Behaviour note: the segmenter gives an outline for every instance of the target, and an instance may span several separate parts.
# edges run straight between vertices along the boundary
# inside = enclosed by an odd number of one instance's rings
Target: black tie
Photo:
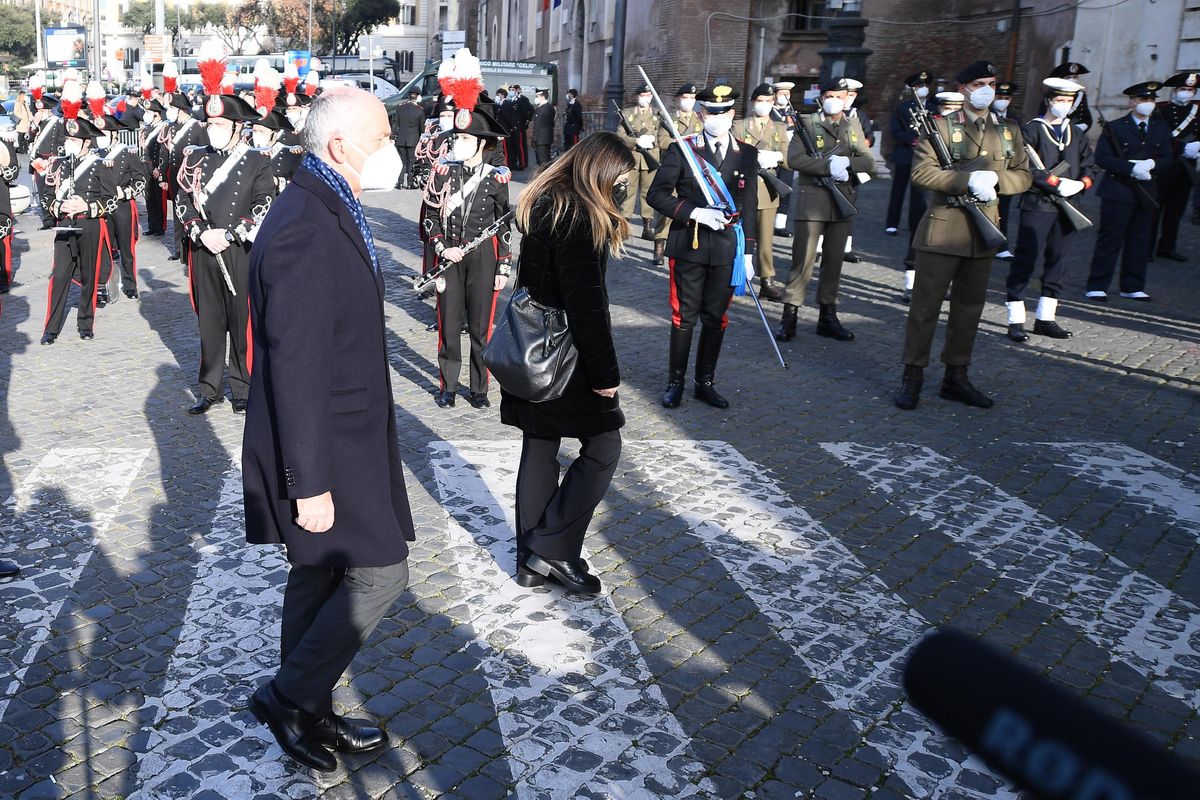
[[[717,142],[714,146],[716,165],[720,166],[723,161],[723,155],[721,143]]]
[[[1144,140],[1146,135],[1146,122],[1139,122],[1138,125],[1139,137]]]

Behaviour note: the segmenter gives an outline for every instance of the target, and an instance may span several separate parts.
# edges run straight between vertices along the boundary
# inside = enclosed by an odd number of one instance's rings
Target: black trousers
[[[483,361],[482,351],[490,337],[497,295],[495,290],[496,262],[490,248],[486,245],[468,254],[463,261],[443,273],[446,280],[446,289],[437,296],[438,340],[438,356],[441,390],[453,392],[458,390],[462,365],[461,330],[464,319],[467,325],[470,344],[469,386],[472,393],[486,393],[488,389],[488,372]]]
[[[166,231],[166,220],[165,216],[166,202],[163,189],[156,180],[152,179],[148,182],[145,197],[145,201],[147,212],[147,235],[163,235]]]
[[[568,468],[560,483],[560,466],[558,460],[561,438],[538,438],[524,434],[516,485],[516,515],[518,563],[530,552],[554,560],[572,560],[580,557],[585,534],[597,506],[607,493],[620,456],[622,442],[619,430],[581,438],[581,452]]]
[[[202,396],[215,400],[222,396],[226,357],[228,351],[230,389],[234,399],[247,399],[250,375],[247,366],[247,329],[249,318],[249,246],[233,244],[221,254],[237,294],[233,296],[226,286],[215,256],[200,245],[187,250],[191,298],[198,320],[201,350],[199,381]]]
[[[68,296],[73,279],[78,279],[81,288],[77,308],[77,325],[80,333],[93,331],[96,301],[96,293],[100,275],[111,269],[107,221],[100,219],[63,220],[60,225],[80,228],[80,232],[58,232],[55,237],[53,266],[48,293],[48,306],[44,332],[58,336],[64,325]]]
[[[53,198],[54,194],[54,190],[48,187],[46,183],[44,173],[33,171],[33,181],[36,189],[37,201],[40,204],[44,198]],[[56,221],[44,205],[40,205],[42,224],[48,226],[54,226]]]
[[[12,282],[12,262],[14,233],[10,231],[8,234],[0,238],[0,247],[4,248],[1,255],[4,261],[0,265],[0,287],[7,288],[11,286]]]
[[[552,143],[535,144],[534,149],[538,168],[546,167],[552,161],[551,151]]]
[[[281,666],[274,679],[276,689],[288,700],[319,718],[332,712],[332,692],[340,678],[381,620],[408,585],[409,574],[407,561],[388,566],[337,568],[291,565],[285,590],[281,626]]]
[[[908,224],[910,234],[910,240],[926,210],[926,202],[922,191],[911,183],[912,162],[900,163],[893,161],[891,165],[892,169],[892,183],[885,220],[885,227],[898,227],[907,190],[909,199]]]
[[[403,171],[398,184],[399,187],[408,187],[412,182],[412,171],[415,161],[414,146],[401,145],[397,144],[396,148],[401,157],[403,164]]]
[[[1158,182],[1158,193],[1160,208],[1156,213],[1157,251],[1165,253],[1177,250],[1178,233],[1182,219],[1192,192],[1192,184],[1186,171],[1187,167],[1182,164],[1176,164],[1164,171]]]
[[[670,300],[673,326],[686,331],[692,330],[698,319],[703,327],[723,331],[727,324],[727,312],[733,297],[733,288],[730,284],[732,272],[732,263],[716,265],[670,258],[669,265],[671,284]]]
[[[187,256],[186,249],[188,245],[185,235],[184,227],[177,217],[178,213],[173,194],[171,197],[171,212],[172,234],[174,242],[174,248],[173,252],[176,257],[182,261],[186,262]]]
[[[1152,239],[1153,213],[1137,204],[1104,199],[1101,204],[1101,215],[1087,285],[1087,291],[1107,291],[1120,258],[1119,291],[1129,293],[1145,290],[1147,265]]]
[[[1013,199],[1018,195],[1001,195],[998,199],[999,220],[998,227],[1008,240],[1008,234],[1010,214],[1009,214]],[[1007,249],[1007,245],[1003,249]]]
[[[121,278],[124,289],[137,288],[137,278],[136,244],[140,234],[138,212],[136,200],[120,201],[114,215],[114,243],[120,255]],[[107,275],[101,281],[107,283]]]
[[[1061,297],[1063,276],[1065,272],[1065,249],[1067,238],[1074,232],[1057,211],[1046,212],[1022,210],[1014,261],[1012,260],[1006,281],[1007,301],[1023,301],[1039,257],[1044,258],[1040,296],[1051,298]]]

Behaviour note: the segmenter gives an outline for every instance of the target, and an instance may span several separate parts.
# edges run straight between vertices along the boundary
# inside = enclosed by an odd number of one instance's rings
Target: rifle
[[[1130,177],[1108,171],[1107,175],[1132,190],[1140,206],[1144,209],[1150,211],[1157,211],[1160,205],[1150,194],[1142,182]],[[1103,135],[1113,151],[1114,157],[1122,157],[1122,148],[1108,122],[1098,107],[1096,111],[1097,119],[1102,129]]]
[[[461,247],[465,255],[475,250],[498,233],[516,213],[510,210],[499,217],[492,223],[483,229],[479,235]],[[423,292],[449,269],[459,262],[451,262],[442,258],[435,268],[424,274],[413,278],[413,289],[419,293]]]
[[[829,192],[839,219],[845,219],[856,214],[858,210],[850,200],[837,188],[836,183],[830,176],[807,176],[812,178],[815,183]],[[795,135],[799,137],[806,154],[813,158],[821,158],[825,155],[835,155],[840,144],[828,153],[822,153],[818,151],[803,121],[798,119],[795,128]]]
[[[624,117],[622,112],[614,100],[609,100],[616,114],[619,124],[626,135],[636,140],[637,136],[628,122]],[[648,150],[635,144],[635,148],[642,156],[645,161],[648,171],[656,171],[659,166],[659,162],[650,154]]]
[[[775,196],[779,198],[781,204],[786,203],[792,191],[792,187],[777,177],[772,171],[759,168],[759,175],[767,185],[769,189]]]
[[[946,145],[928,111],[921,103],[908,110],[913,129],[918,135],[924,137],[932,146],[941,169],[965,172],[974,171],[980,159],[978,158],[964,164],[955,164]],[[1006,245],[1007,238],[983,211],[983,204],[968,194],[947,196],[947,206],[964,209],[976,232],[981,236],[985,249],[996,250]]]
[[[1063,196],[1050,192],[1044,192],[1043,196],[1054,204],[1072,229],[1077,232],[1090,228],[1094,223]],[[1028,159],[1035,169],[1039,171],[1046,171],[1046,167],[1037,152],[1027,141],[1025,147]],[[1062,177],[1070,168],[1070,163],[1061,160],[1053,169],[1049,170],[1050,174]]]

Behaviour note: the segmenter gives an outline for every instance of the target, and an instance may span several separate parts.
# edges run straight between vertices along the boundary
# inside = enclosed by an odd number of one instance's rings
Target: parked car
[[[367,90],[371,89],[371,77],[369,73],[346,73],[323,78],[320,83],[321,88],[325,89],[335,86],[350,86]],[[385,79],[375,76],[374,81],[374,93],[381,101],[398,94],[399,90],[395,85]]]

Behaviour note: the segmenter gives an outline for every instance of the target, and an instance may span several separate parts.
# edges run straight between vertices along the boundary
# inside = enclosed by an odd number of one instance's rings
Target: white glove
[[[1200,141],[1194,141],[1186,144],[1183,149],[1183,158],[1194,159],[1200,158]]]
[[[1066,178],[1061,178],[1057,186],[1058,194],[1063,197],[1070,197],[1080,192],[1084,189],[1084,185],[1082,181]]]
[[[1133,166],[1132,173],[1132,177],[1140,181],[1147,181],[1151,179],[1151,173],[1155,165],[1153,160],[1149,159],[1143,160],[1131,160],[1130,162]]]
[[[784,158],[783,154],[778,151],[760,150],[757,155],[759,166],[764,169],[772,169],[781,164]]]
[[[830,157],[830,173],[834,180],[838,182],[844,182],[849,180],[849,168],[850,160],[847,156],[834,155]]]
[[[744,269],[747,281],[752,281],[756,275],[754,267],[754,256],[746,253],[743,257],[744,261]]]
[[[651,134],[642,134],[637,139],[637,144],[640,148],[649,150],[655,145],[655,137]]]
[[[1076,123],[1076,127],[1081,131],[1086,131],[1088,126],[1086,124],[1082,123]]]
[[[998,174],[991,171],[974,171],[969,174],[968,186],[970,193],[979,200],[983,202],[989,202],[997,198],[996,187],[998,183]]]
[[[705,208],[696,208],[691,214],[691,218],[699,224],[705,225],[711,229],[717,231],[723,230],[729,224],[729,217],[721,210],[714,208],[703,207]]]

